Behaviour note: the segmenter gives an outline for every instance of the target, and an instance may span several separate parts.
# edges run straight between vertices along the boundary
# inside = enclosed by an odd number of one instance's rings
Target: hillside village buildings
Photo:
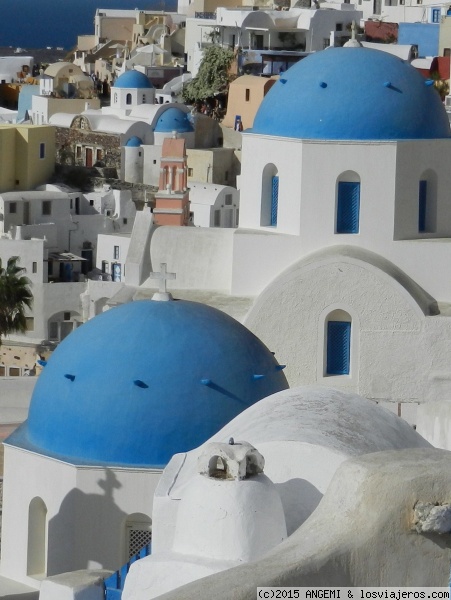
[[[123,590],[123,600],[146,600],[190,583],[185,597],[254,597],[256,585],[448,585],[449,563],[449,453],[431,446],[450,448],[448,395],[451,387],[448,355],[451,342],[449,252],[451,235],[450,190],[451,133],[447,114],[432,83],[395,55],[361,47],[357,40],[307,56],[266,85],[234,84],[241,97],[228,116],[234,126],[239,115],[245,125],[240,149],[217,147],[239,135],[175,102],[155,103],[156,90],[140,67],[119,72],[130,56],[125,48],[116,48],[114,65],[109,59],[114,41],[131,49],[156,38],[168,54],[183,30],[196,31],[199,51],[209,31],[226,44],[257,52],[263,66],[265,48],[278,53],[272,43],[306,45],[293,53],[337,43],[350,35],[347,27],[363,10],[361,6],[329,7],[271,11],[224,8],[184,26],[132,11],[97,11],[94,45],[77,58],[97,67],[102,48],[111,84],[111,106],[44,113],[50,125],[18,125],[0,130],[3,149],[16,145],[25,161],[5,161],[0,204],[0,258],[19,255],[31,281],[34,301],[25,336],[10,336],[6,343],[25,341],[36,351],[58,345],[36,382],[28,420],[6,441],[0,596],[28,594],[46,600],[74,597],[79,589],[103,597],[102,580],[129,561],[152,538],[152,555],[133,564]],[[90,194],[47,183],[41,176],[56,153],[69,165],[113,167],[131,189],[114,190],[107,184]],[[133,186],[157,184],[159,190],[143,194],[144,210],[135,210]],[[25,367],[12,363],[10,374],[24,374]],[[240,102],[249,102],[249,110],[238,113]],[[40,91],[53,88],[44,78]],[[193,181],[203,165],[203,180]]]

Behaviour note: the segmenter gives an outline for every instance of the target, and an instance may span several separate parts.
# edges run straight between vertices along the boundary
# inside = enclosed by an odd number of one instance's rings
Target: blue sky
[[[176,5],[176,0],[4,0],[2,18],[0,22],[0,46],[20,46],[26,48],[34,48],[50,46],[62,46],[68,50],[75,45],[78,35],[94,33],[93,21],[96,8],[129,9],[137,8],[141,9],[174,10]]]

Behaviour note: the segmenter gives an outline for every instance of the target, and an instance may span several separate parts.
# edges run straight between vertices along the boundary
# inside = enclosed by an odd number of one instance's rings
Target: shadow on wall
[[[114,490],[122,487],[112,471],[105,469],[105,478],[97,481],[99,487],[103,490],[103,494],[86,494],[77,489],[73,489],[63,500],[59,513],[50,520],[48,530],[48,555],[47,576],[54,575],[65,572],[89,568],[101,568],[115,570],[120,567],[121,557],[120,553],[122,528],[127,516],[124,512],[119,509],[114,500]]]
[[[304,522],[314,511],[324,495],[313,485],[305,479],[294,478],[282,483],[277,483],[275,486],[280,496],[282,503],[285,515],[288,536],[301,526]]]

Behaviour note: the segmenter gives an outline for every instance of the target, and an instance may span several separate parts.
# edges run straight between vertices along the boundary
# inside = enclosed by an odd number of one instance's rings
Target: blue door
[[[271,206],[270,225],[275,227],[277,224],[278,208],[278,203],[279,181],[279,176],[272,176],[271,202]]]
[[[350,354],[351,332],[351,323],[342,321],[329,321],[327,329],[327,362],[326,375],[347,375],[350,371]]]
[[[360,182],[338,182],[337,212],[336,233],[349,233],[354,234],[359,232],[360,195]]]

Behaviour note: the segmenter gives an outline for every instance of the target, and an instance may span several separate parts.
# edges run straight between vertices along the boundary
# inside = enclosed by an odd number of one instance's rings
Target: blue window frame
[[[351,323],[343,321],[329,321],[327,324],[327,356],[326,375],[347,375],[350,371],[350,356],[351,334]]]
[[[337,211],[336,226],[336,233],[349,233],[354,234],[359,232],[360,195],[360,182],[348,182],[340,181],[338,184]]]
[[[432,23],[440,23],[440,20],[441,12],[440,8],[432,8]]]
[[[426,231],[426,222],[427,200],[427,181],[422,179],[419,183],[419,200],[418,223],[418,230],[420,233]]]
[[[278,204],[279,180],[279,176],[272,176],[271,202],[271,206],[270,223],[271,226],[277,226]]]

